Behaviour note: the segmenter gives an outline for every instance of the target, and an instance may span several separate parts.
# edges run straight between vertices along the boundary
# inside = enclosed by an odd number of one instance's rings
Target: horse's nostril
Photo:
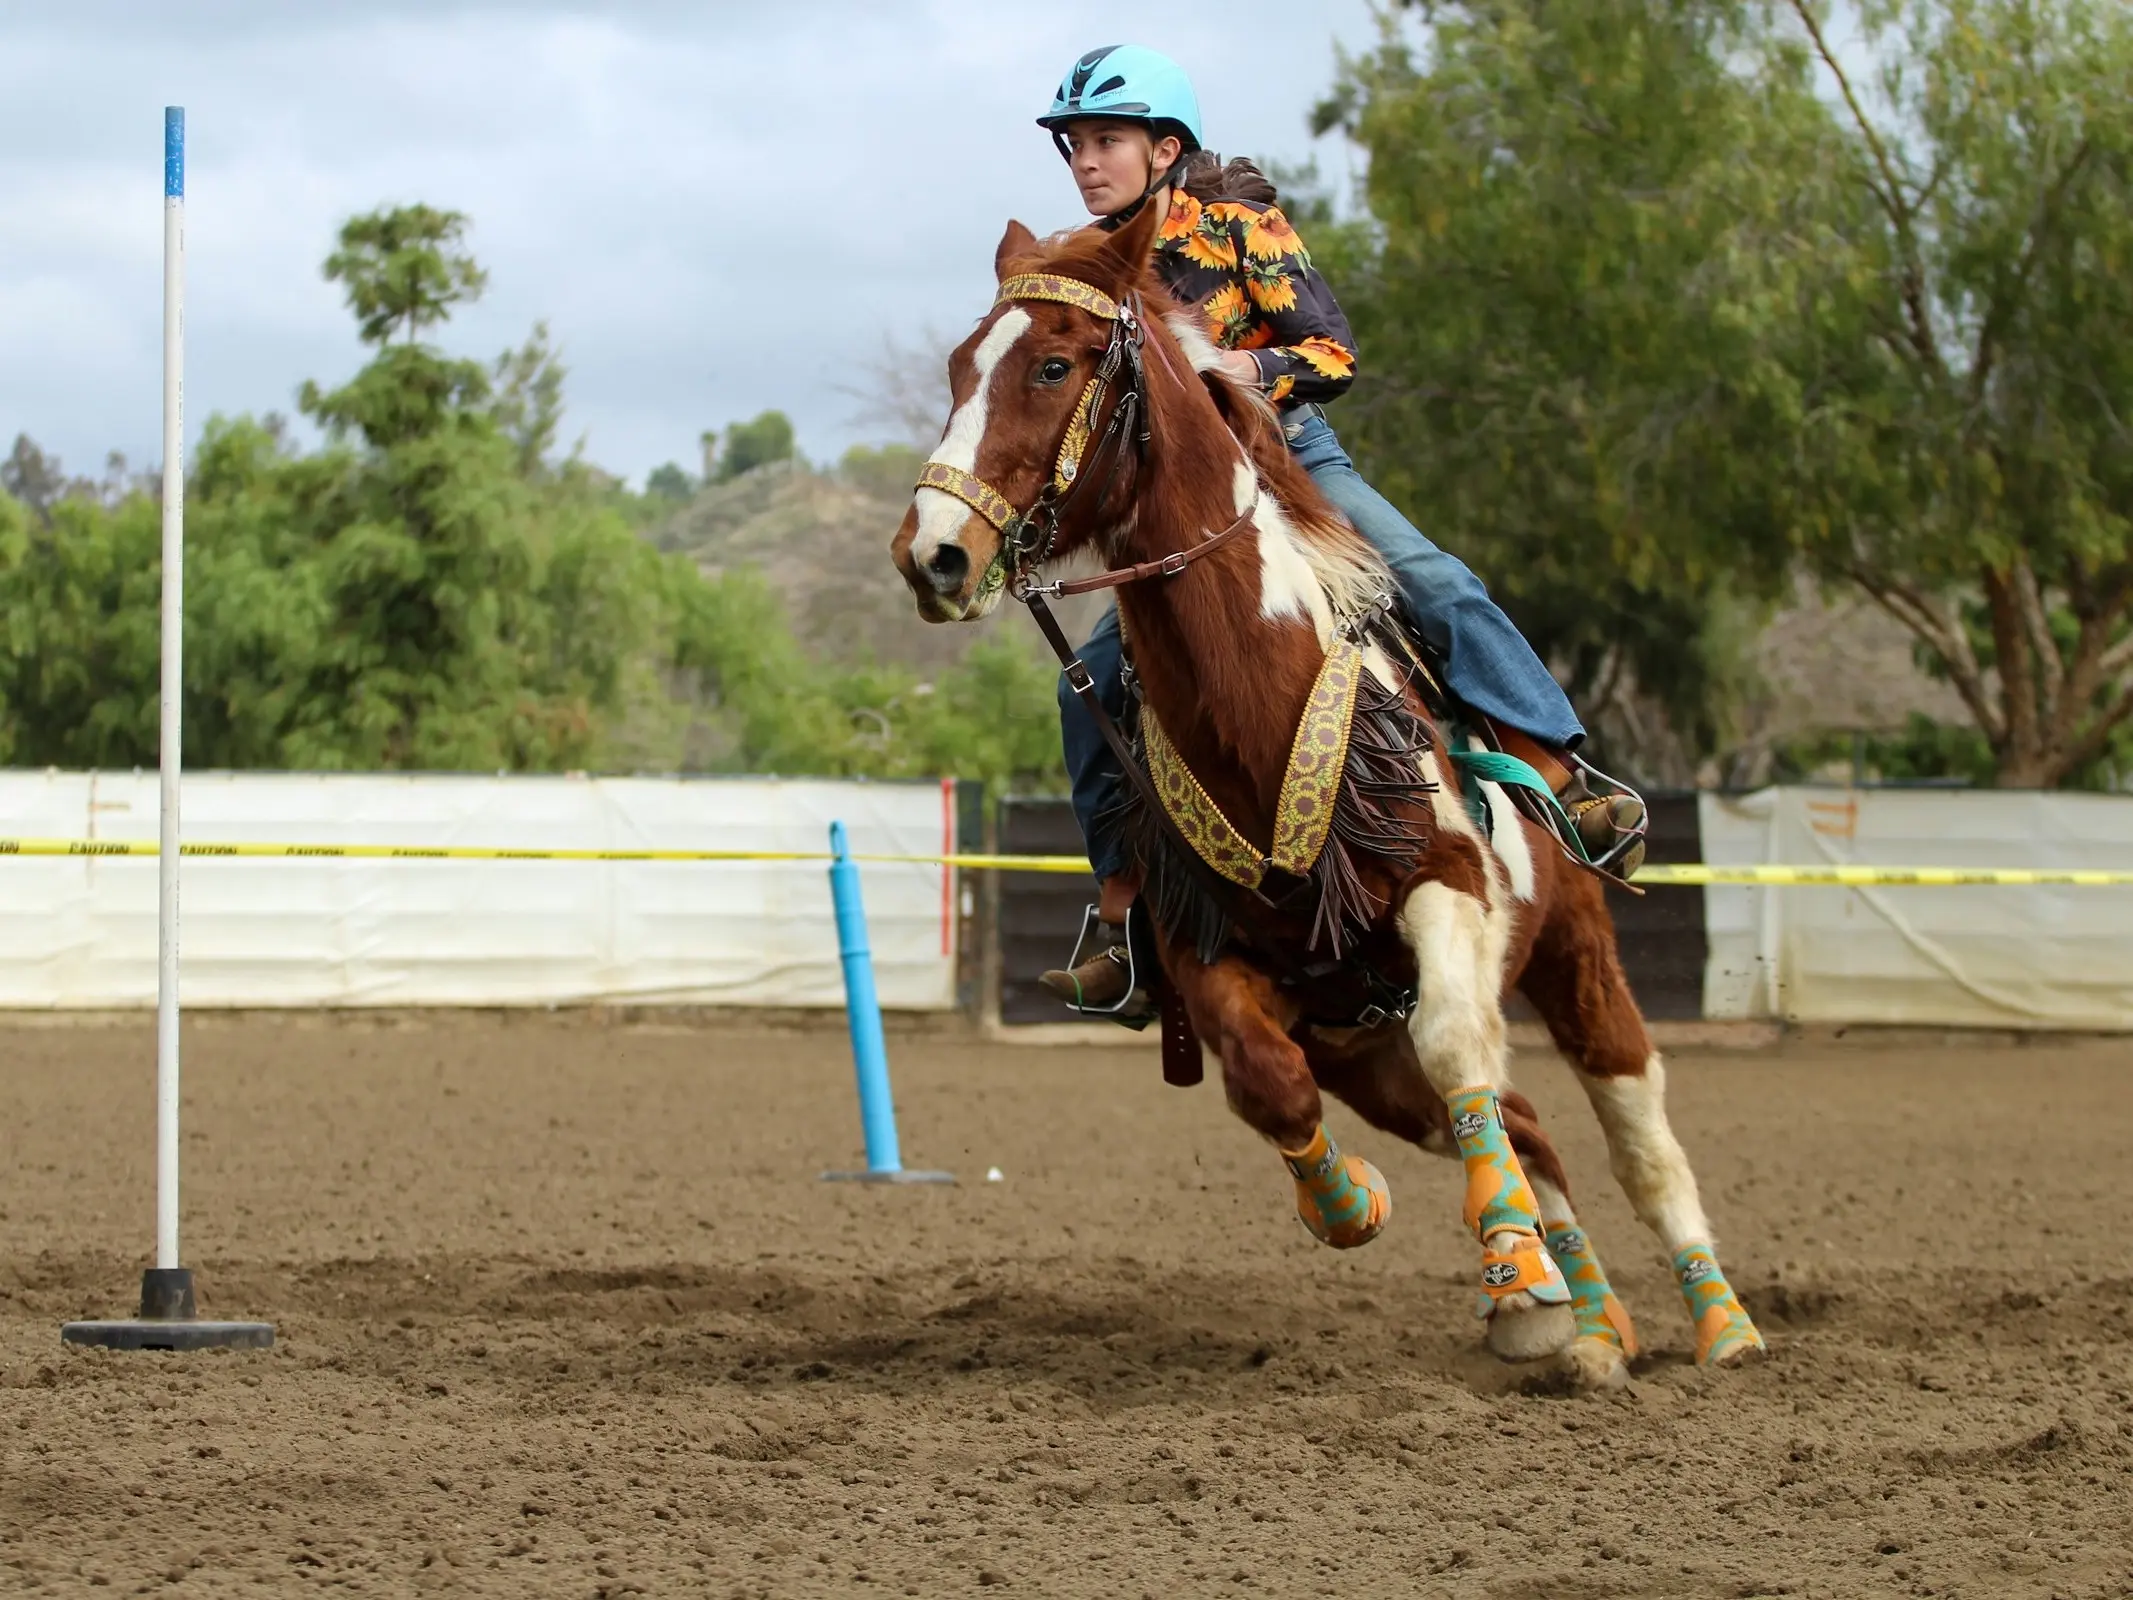
[[[969,575],[970,561],[967,552],[957,545],[944,543],[937,547],[925,564],[925,570],[929,581],[936,591],[944,595],[954,594],[962,588]]]

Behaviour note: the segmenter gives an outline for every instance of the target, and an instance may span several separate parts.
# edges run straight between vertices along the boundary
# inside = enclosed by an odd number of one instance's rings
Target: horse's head
[[[1132,447],[1123,430],[1109,431],[1125,394],[1140,407],[1139,327],[1127,306],[1146,275],[1160,214],[1153,206],[1112,235],[1084,233],[1047,249],[1021,223],[1010,223],[995,253],[1001,296],[949,360],[952,413],[890,548],[926,621],[970,621],[989,614],[1013,575],[1036,560],[1069,553],[1091,530],[1089,516],[1064,514],[1086,468],[1109,474],[1116,453]],[[1087,499],[1091,508],[1104,497],[1101,486]]]

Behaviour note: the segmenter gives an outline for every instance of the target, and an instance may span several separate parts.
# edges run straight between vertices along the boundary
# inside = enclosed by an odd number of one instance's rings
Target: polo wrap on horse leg
[[[1484,1246],[1482,1289],[1476,1312],[1486,1319],[1499,1301],[1523,1292],[1541,1305],[1569,1304],[1572,1292],[1543,1241],[1537,1202],[1503,1125],[1496,1089],[1475,1086],[1444,1096],[1468,1181],[1462,1217]],[[1508,1234],[1507,1246],[1492,1242]]]
[[[1722,1271],[1711,1248],[1705,1243],[1688,1243],[1673,1253],[1672,1264],[1697,1333],[1697,1361],[1699,1365],[1722,1365],[1766,1348],[1762,1337]]]
[[[1614,1291],[1583,1229],[1574,1223],[1550,1223],[1545,1232],[1546,1247],[1568,1282],[1579,1338],[1599,1339],[1618,1348],[1626,1358],[1638,1354],[1639,1345],[1631,1318]]]
[[[1390,1212],[1389,1185],[1373,1164],[1359,1157],[1344,1157],[1321,1123],[1303,1151],[1281,1153],[1296,1183],[1298,1215],[1313,1236],[1334,1248],[1352,1248],[1368,1242],[1380,1232]]]

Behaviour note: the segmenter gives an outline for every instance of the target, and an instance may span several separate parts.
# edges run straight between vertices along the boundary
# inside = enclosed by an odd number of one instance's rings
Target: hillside
[[[909,503],[907,462],[877,458],[855,469],[817,470],[793,461],[770,464],[705,487],[649,532],[659,548],[686,554],[707,576],[745,565],[761,569],[783,600],[797,637],[811,654],[841,664],[902,663],[922,672],[938,672],[991,632],[1014,640],[1038,659],[1048,659],[1035,631],[1010,603],[983,626],[929,626],[918,619],[908,592],[889,563],[886,547]],[[1582,710],[1626,768],[1660,784],[1752,785],[1768,780],[1773,751],[1818,733],[1886,733],[1901,729],[1914,712],[1957,725],[1966,719],[1954,692],[1917,669],[1905,630],[1868,602],[1849,596],[1825,596],[1803,581],[1749,648],[1747,680],[1735,709],[1733,746],[1718,760],[1699,761],[1681,747],[1653,708],[1636,695]],[[1060,605],[1071,636],[1082,637],[1101,611],[1101,596]]]
[[[911,596],[888,559],[888,545],[910,501],[909,482],[916,472],[889,471],[878,460],[871,471],[818,471],[802,463],[780,462],[762,466],[724,483],[708,484],[648,534],[660,549],[686,554],[708,576],[746,565],[760,569],[784,602],[796,636],[811,653],[840,663],[897,662],[932,671],[959,659],[979,639],[994,631],[1026,643],[1033,655],[1046,655],[1040,638],[1018,607],[1006,603],[990,622],[973,626],[928,625],[918,618]],[[1075,638],[1087,630],[1100,610],[1100,600],[1058,607]]]

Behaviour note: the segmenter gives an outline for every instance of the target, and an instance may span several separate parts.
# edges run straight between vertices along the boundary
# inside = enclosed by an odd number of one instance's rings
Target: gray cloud
[[[795,416],[805,449],[828,455],[863,433],[838,385],[890,335],[960,326],[984,308],[993,242],[1011,214],[1044,228],[1077,220],[1073,193],[1033,118],[1065,63],[1092,43],[1130,37],[1170,50],[1193,67],[1219,148],[1292,160],[1312,154],[1304,118],[1333,78],[1335,40],[1357,49],[1374,35],[1367,0],[1176,0],[1157,14],[1140,5],[921,0],[898,4],[383,5],[352,0],[196,0],[171,21],[140,5],[78,0],[33,22],[0,12],[0,441],[25,430],[84,471],[114,447],[147,461],[158,449],[160,107],[183,102],[190,122],[188,431],[212,412],[287,410],[302,379],[336,380],[360,360],[349,319],[317,271],[341,219],[384,202],[420,199],[469,212],[492,291],[448,331],[455,349],[493,355],[547,317],[571,367],[569,430],[588,433],[591,457],[635,476],[663,459],[693,460],[698,432],[775,404]]]

